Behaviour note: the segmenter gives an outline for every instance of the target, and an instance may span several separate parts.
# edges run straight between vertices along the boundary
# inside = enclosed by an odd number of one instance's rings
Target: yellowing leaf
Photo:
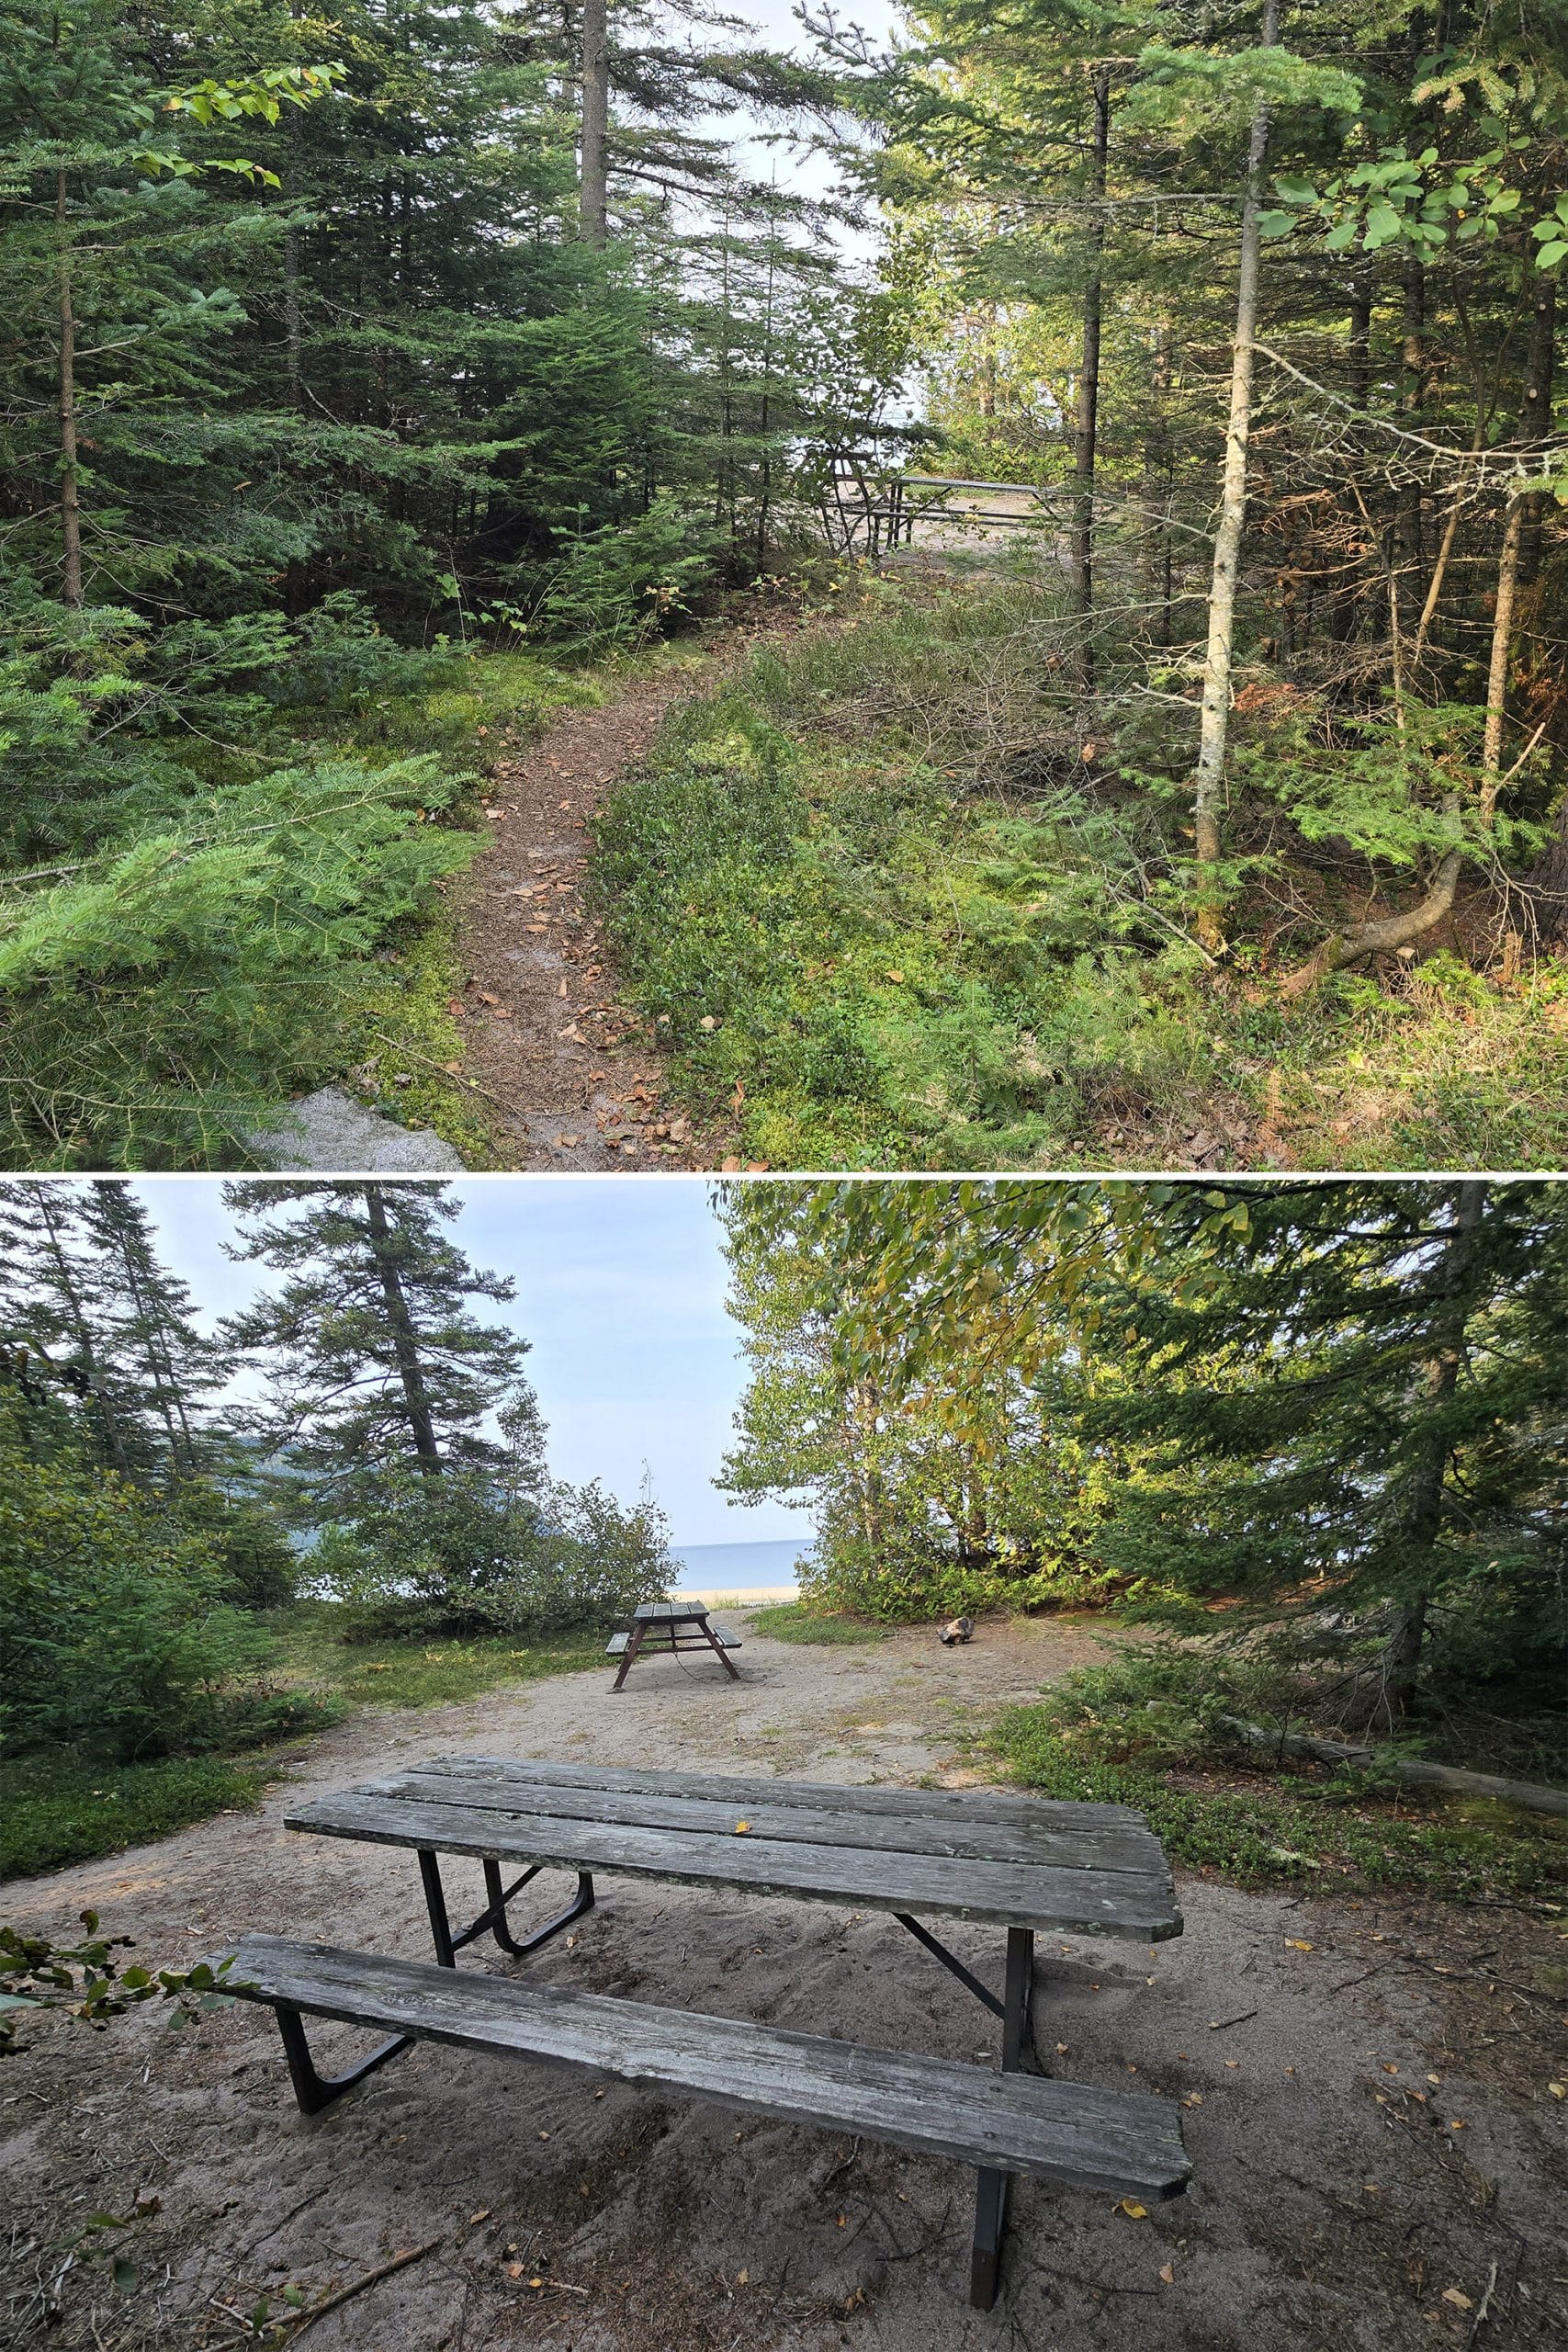
[[[736,1824],[735,1831],[736,1835],[749,1834],[750,1827],[749,1821],[741,1820]]]
[[[1553,2081],[1548,2084],[1549,2092],[1554,2098],[1562,2099],[1568,2097],[1568,2085],[1562,2082]]]
[[[1284,1939],[1286,1945],[1290,1948],[1308,1953],[1315,1949],[1313,1943],[1295,1939]]]
[[[1131,2199],[1122,2199],[1119,2209],[1129,2217],[1134,2219],[1147,2218],[1147,2209],[1142,2204]]]

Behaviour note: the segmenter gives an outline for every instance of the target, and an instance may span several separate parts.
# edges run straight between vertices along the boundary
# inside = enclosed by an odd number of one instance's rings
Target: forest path
[[[707,690],[760,639],[795,626],[794,621],[712,630],[705,647],[673,646],[657,668],[634,675],[602,706],[565,711],[534,743],[498,763],[485,804],[493,842],[470,869],[458,906],[458,952],[467,982],[454,1010],[465,1039],[465,1076],[478,1090],[501,1166],[517,1171],[710,1169],[733,1151],[732,1138],[717,1128],[700,1132],[680,1107],[660,1108],[668,1086],[667,1059],[649,1043],[644,1019],[619,1001],[615,967],[585,900],[593,815],[612,785],[645,757],[669,711],[680,702]]]

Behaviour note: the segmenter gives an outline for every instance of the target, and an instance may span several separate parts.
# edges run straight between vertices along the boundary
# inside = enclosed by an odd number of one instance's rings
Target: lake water
[[[797,1560],[812,1552],[810,1537],[762,1541],[671,1546],[682,1566],[681,1588],[737,1594],[795,1582]]]

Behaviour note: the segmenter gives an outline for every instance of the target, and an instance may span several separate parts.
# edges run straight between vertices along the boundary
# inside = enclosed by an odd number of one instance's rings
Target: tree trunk
[[[583,0],[581,56],[581,131],[580,233],[582,242],[600,248],[607,242],[608,57],[606,0]]]
[[[84,600],[79,499],[75,365],[75,334],[72,257],[68,238],[67,178],[63,169],[56,174],[56,220],[59,228],[58,273],[60,334],[58,386],[61,462],[62,579],[63,602],[73,609],[81,609]]]
[[[62,1233],[46,1187],[38,1186],[36,1192],[58,1286],[90,1394],[97,1409],[107,1456],[114,1469],[124,1476],[130,1476],[130,1466],[118,1418],[109,1396],[106,1392],[73,1267],[65,1250]]]
[[[1075,516],[1071,547],[1071,571],[1074,609],[1086,628],[1079,656],[1081,681],[1086,693],[1093,687],[1094,649],[1089,628],[1093,610],[1092,543],[1102,300],[1102,262],[1105,235],[1104,198],[1106,187],[1110,113],[1110,69],[1102,65],[1095,70],[1092,85],[1094,111],[1091,187],[1094,202],[1090,226],[1089,273],[1084,293],[1081,355],[1075,442]]]
[[[1160,608],[1154,625],[1156,644],[1169,645],[1171,623],[1172,560],[1169,511],[1173,494],[1174,453],[1169,408],[1173,374],[1173,334],[1168,315],[1162,319],[1156,339],[1152,389],[1154,395],[1145,442],[1144,501],[1145,504],[1145,602]]]
[[[1201,940],[1213,950],[1222,945],[1214,870],[1221,855],[1220,803],[1224,781],[1231,697],[1234,614],[1246,508],[1259,254],[1262,176],[1269,135],[1269,108],[1259,100],[1252,118],[1241,226],[1235,329],[1224,464],[1209,603],[1209,632],[1204,671],[1199,752],[1194,788],[1194,827],[1201,895],[1197,925]],[[1280,0],[1266,0],[1262,34],[1263,47],[1276,45]]]
[[[1458,1384],[1470,1311],[1469,1283],[1490,1189],[1487,1179],[1461,1181],[1453,1198],[1453,1221],[1438,1279],[1438,1293],[1432,1317],[1434,1347],[1429,1363],[1427,1394],[1433,1413],[1439,1411]],[[1441,1427],[1429,1427],[1411,1480],[1409,1504],[1401,1533],[1402,1548],[1409,1557],[1433,1549],[1444,1523],[1450,1441]],[[1429,1605],[1428,1595],[1420,1591],[1399,1610],[1383,1653],[1382,1698],[1392,1718],[1404,1713],[1416,1694]]]
[[[1413,425],[1424,405],[1426,368],[1426,275],[1423,262],[1413,256],[1405,264],[1403,343],[1402,347],[1403,377],[1401,409],[1406,423]],[[1396,562],[1406,636],[1412,634],[1410,624],[1423,608],[1423,520],[1422,493],[1419,482],[1413,482],[1404,496],[1395,537]]]
[[[368,1230],[378,1280],[385,1299],[395,1360],[403,1393],[408,1422],[422,1473],[427,1477],[439,1477],[443,1467],[415,1331],[403,1289],[382,1186],[368,1182],[365,1187]]]
[[[1539,449],[1551,432],[1555,358],[1556,297],[1555,272],[1538,272],[1532,290],[1532,326],[1525,399],[1521,408],[1521,437],[1528,448]],[[1539,568],[1546,499],[1539,492],[1528,501],[1519,554],[1518,578],[1520,586],[1533,585]]]
[[[1509,501],[1500,553],[1490,658],[1483,759],[1482,817],[1490,827],[1502,781],[1502,763],[1513,621],[1527,500],[1517,495]]]

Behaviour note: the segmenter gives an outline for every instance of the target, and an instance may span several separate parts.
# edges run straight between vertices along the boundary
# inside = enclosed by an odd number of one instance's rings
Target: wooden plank
[[[767,1783],[747,1791],[739,1812],[735,1804],[671,1793],[577,1789],[446,1772],[423,1766],[362,1785],[361,1791],[439,1804],[477,1804],[513,1815],[542,1815],[719,1836],[734,1835],[737,1818],[746,1818],[753,1836],[846,1848],[1118,1871],[1168,1895],[1171,1877],[1159,1844],[1148,1830],[1123,1825],[1058,1827],[1024,1823],[972,1822],[953,1814],[936,1819],[904,1816],[869,1816],[846,1809],[804,1809],[775,1804]]]
[[[289,1828],[443,1852],[531,1861],[569,1870],[608,1870],[693,1885],[727,1885],[747,1892],[894,1911],[953,1916],[1004,1925],[1134,1933],[1153,1940],[1180,1933],[1181,1921],[1172,1895],[1122,1873],[888,1852],[857,1846],[847,1849],[735,1834],[706,1835],[418,1801],[353,1790],[319,1798],[285,1816]]]
[[[630,1636],[624,1632],[614,1634],[606,1646],[605,1655],[609,1657],[615,1657],[624,1654]]]
[[[241,1939],[230,1976],[240,1997],[290,2005],[310,2015],[581,2067],[658,2091],[676,2091],[806,2124],[863,2134],[931,2155],[1036,2175],[1075,2186],[1165,2199],[1179,2192],[1190,2174],[1175,2108],[1146,2096],[921,2057],[674,2009],[259,1935]]]
[[[443,1755],[431,1759],[419,1769],[490,1780],[492,1776],[563,1787],[592,1788],[713,1799],[728,1806],[741,1801],[837,1812],[852,1807],[858,1814],[888,1818],[935,1818],[1003,1823],[1030,1821],[1055,1827],[1134,1826],[1158,1847],[1140,1813],[1126,1805],[1058,1800],[986,1788],[958,1790],[822,1783],[762,1774],[737,1776],[592,1765],[546,1759]]]

